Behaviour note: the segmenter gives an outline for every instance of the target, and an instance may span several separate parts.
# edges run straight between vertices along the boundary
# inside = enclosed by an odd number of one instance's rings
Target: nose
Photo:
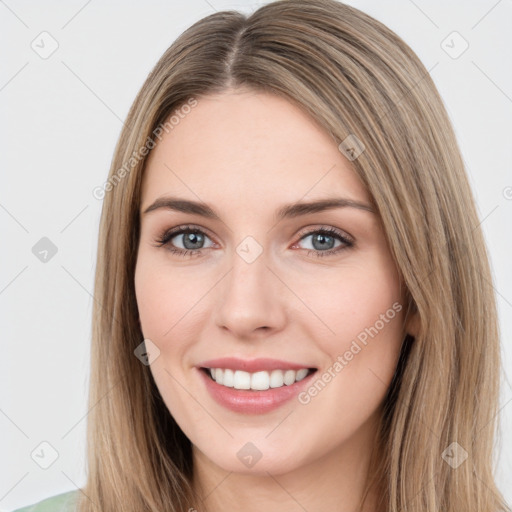
[[[255,261],[249,263],[237,254],[233,255],[233,263],[231,269],[217,288],[216,305],[214,320],[218,327],[229,332],[236,338],[250,339],[256,337],[267,336],[282,329],[286,321],[286,311],[285,302],[287,295],[283,283],[268,266],[268,262],[263,252]]]

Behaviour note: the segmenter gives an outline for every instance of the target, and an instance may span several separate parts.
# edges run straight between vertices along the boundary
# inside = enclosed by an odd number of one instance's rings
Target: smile
[[[226,369],[220,368],[202,368],[207,371],[211,377],[216,383],[226,387],[241,390],[248,390],[263,391],[272,388],[278,388],[291,385],[301,380],[314,371],[314,369],[303,368],[298,370],[294,370],[290,369],[286,370],[277,369],[270,371],[260,371],[252,373],[241,370]]]
[[[236,413],[249,414],[259,414],[271,412],[289,402],[310,384],[313,375],[318,369],[307,364],[274,359],[258,359],[248,360],[231,357],[227,357],[202,362],[195,367],[204,384],[206,392],[219,405]]]

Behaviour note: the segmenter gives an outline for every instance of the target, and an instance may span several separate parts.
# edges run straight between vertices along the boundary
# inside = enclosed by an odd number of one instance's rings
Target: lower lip
[[[302,389],[308,385],[312,377],[317,372],[313,372],[300,381],[277,388],[270,388],[264,391],[239,390],[220,385],[207,375],[204,370],[198,369],[208,391],[215,401],[226,408],[237,413],[254,414],[260,414],[273,411],[299,394]]]

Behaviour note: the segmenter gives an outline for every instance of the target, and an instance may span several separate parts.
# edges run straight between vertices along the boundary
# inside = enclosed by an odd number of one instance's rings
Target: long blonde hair
[[[385,403],[379,441],[382,451],[372,480],[384,489],[380,506],[388,512],[492,512],[509,510],[494,483],[492,454],[497,422],[500,362],[497,316],[488,259],[474,203],[453,129],[431,77],[412,50],[386,26],[356,9],[332,0],[282,0],[265,5],[248,17],[236,12],[218,12],[197,22],[174,42],[152,70],[131,108],[115,151],[108,179],[101,191],[104,197],[99,236],[93,318],[92,361],[88,424],[88,478],[79,502],[79,512],[186,511],[199,502],[192,488],[193,471],[190,442],[175,422],[161,398],[148,368],[134,356],[134,349],[143,341],[134,289],[134,275],[140,231],[139,216],[142,177],[148,152],[163,130],[171,130],[170,115],[206,95],[242,86],[279,95],[299,106],[326,129],[336,144],[354,136],[364,144],[364,152],[351,164],[367,188],[380,215],[391,250],[406,287],[410,310],[418,313],[419,330],[415,338],[407,336]]]

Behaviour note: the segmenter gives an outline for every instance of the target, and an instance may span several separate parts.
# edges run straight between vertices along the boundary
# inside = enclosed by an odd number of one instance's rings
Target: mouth
[[[226,388],[231,388],[235,390],[256,391],[263,391],[291,386],[296,383],[308,377],[318,370],[316,368],[281,369],[277,368],[269,371],[264,370],[253,372],[228,368],[210,367],[200,367],[200,369],[209,379]]]

